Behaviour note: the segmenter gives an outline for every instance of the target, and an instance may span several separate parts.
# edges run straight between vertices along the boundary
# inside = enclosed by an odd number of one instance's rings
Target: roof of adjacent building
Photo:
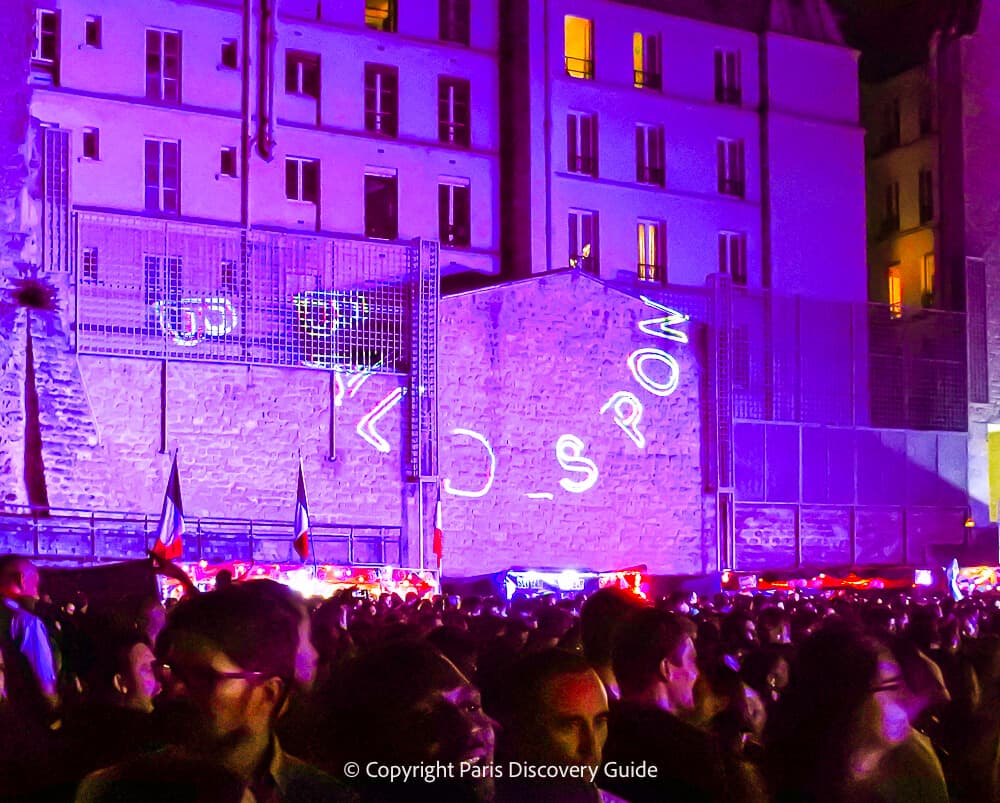
[[[845,44],[837,19],[826,0],[616,0],[629,5],[638,6],[674,15],[756,32],[772,31],[810,40],[840,45]]]

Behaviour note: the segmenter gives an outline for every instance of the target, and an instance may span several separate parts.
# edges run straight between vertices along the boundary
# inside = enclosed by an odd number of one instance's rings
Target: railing
[[[637,181],[640,183],[660,186],[664,186],[665,180],[665,171],[663,167],[656,167],[644,165],[637,166]]]
[[[719,193],[727,195],[736,196],[741,198],[745,196],[745,182],[741,179],[724,177],[720,177],[719,182]]]
[[[596,176],[597,170],[597,161],[595,157],[586,155],[579,155],[571,154],[568,158],[568,168],[570,172],[592,176]]]
[[[594,79],[594,60],[567,56],[565,58],[565,68],[568,75],[577,78]]]
[[[715,87],[715,98],[717,102],[732,105],[740,105],[742,101],[742,93],[741,88],[737,87],[728,86],[722,83],[717,83]]]
[[[666,269],[664,265],[655,263],[643,263],[637,263],[637,277],[639,281],[646,282],[651,282],[660,284],[665,283],[665,277]]]
[[[640,70],[634,70],[634,86],[638,88],[646,88],[658,90],[662,88],[662,76],[659,72]]]
[[[39,509],[24,505],[0,504],[0,551],[25,555],[44,561],[69,561],[87,563],[143,558],[154,543],[159,518],[156,514],[65,508]],[[236,560],[276,563],[299,561],[292,549],[293,529],[291,521],[209,518],[185,519],[183,560],[217,562]],[[399,565],[402,557],[402,529],[396,526],[319,523],[312,521],[310,528],[310,546],[317,562],[342,565]]]

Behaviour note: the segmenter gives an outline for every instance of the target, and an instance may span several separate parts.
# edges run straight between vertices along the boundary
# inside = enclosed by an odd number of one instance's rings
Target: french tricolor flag
[[[439,570],[442,564],[443,552],[443,524],[441,499],[439,494],[436,504],[435,513],[435,519],[432,544],[432,551],[436,557]]]
[[[309,556],[309,533],[310,525],[303,470],[301,460],[299,466],[296,503],[294,518],[294,525],[295,537],[293,543],[293,547],[298,555],[305,561]]]
[[[181,557],[183,550],[183,534],[185,528],[178,473],[177,458],[175,453],[169,478],[158,528],[157,537],[152,549],[153,554],[163,559],[173,561]]]

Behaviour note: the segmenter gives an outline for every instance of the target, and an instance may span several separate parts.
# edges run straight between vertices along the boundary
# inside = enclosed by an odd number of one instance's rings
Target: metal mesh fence
[[[149,357],[401,373],[410,371],[413,288],[419,264],[418,246],[348,240],[131,217],[92,212],[76,212],[76,269],[78,293],[78,348],[81,352]]]
[[[733,291],[732,366],[734,416],[739,419],[907,429],[964,430],[967,424],[965,321],[962,313],[932,310],[893,309],[886,305],[814,300],[742,289]]]

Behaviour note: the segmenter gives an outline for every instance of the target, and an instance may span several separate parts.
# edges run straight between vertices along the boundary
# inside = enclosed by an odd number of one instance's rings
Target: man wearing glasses
[[[188,598],[176,608],[158,640],[156,669],[162,688],[153,711],[165,742],[172,747],[141,761],[116,766],[87,777],[77,792],[77,801],[102,801],[116,799],[126,783],[132,791],[144,772],[153,783],[157,755],[170,762],[189,757],[213,762],[238,780],[245,790],[244,798],[262,803],[275,801],[351,800],[354,796],[326,774],[283,752],[274,734],[274,726],[286,706],[295,681],[301,617],[292,605],[283,605],[256,589],[252,582]],[[183,785],[185,780],[180,772],[174,782]],[[162,792],[162,776],[155,781]]]

